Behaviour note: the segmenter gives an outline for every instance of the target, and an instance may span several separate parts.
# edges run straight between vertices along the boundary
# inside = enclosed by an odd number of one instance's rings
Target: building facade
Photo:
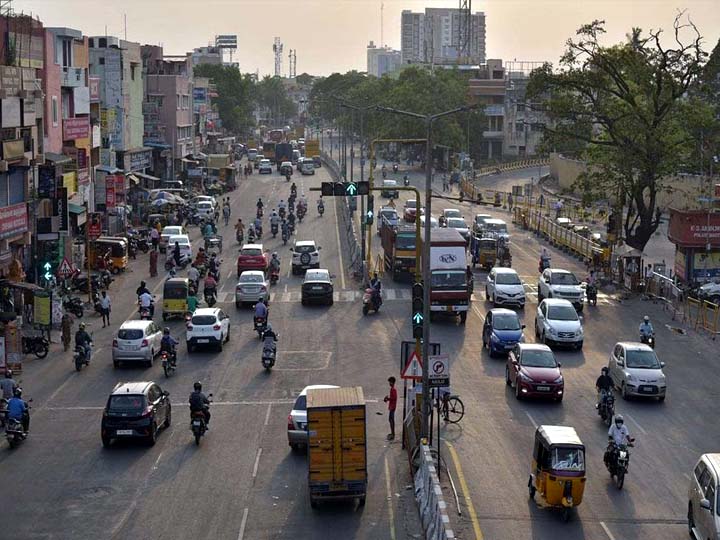
[[[391,73],[398,69],[402,63],[402,59],[401,52],[387,47],[376,47],[374,42],[370,41],[367,50],[367,73],[379,78],[387,73]]]
[[[202,64],[223,65],[223,56],[221,48],[212,46],[196,48],[189,54],[191,63],[193,67]]]

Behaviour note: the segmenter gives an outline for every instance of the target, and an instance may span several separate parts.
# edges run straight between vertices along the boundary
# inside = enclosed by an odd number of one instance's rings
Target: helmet
[[[81,322],[79,325],[79,329],[81,329],[81,330],[85,329],[85,325],[86,326],[84,322]]]
[[[607,375],[609,371],[608,367],[604,366],[606,367],[602,367],[601,372],[603,374]]]
[[[643,319],[646,323],[650,321],[649,316],[645,315]]]
[[[19,398],[23,397],[22,396],[22,388],[18,387],[16,387],[13,391],[13,393],[14,397]]]
[[[202,384],[198,381],[196,382],[195,382],[193,386],[194,390],[200,392],[202,389]]]
[[[12,370],[8,369],[7,369],[5,373],[6,378],[12,378],[13,374]]]
[[[273,252],[272,254],[272,258],[277,258],[278,256],[277,252]]]
[[[620,414],[619,414],[615,416],[614,420],[616,424],[622,424],[624,423],[624,419],[622,415]]]
[[[140,284],[141,287],[145,287],[146,286],[146,282],[145,281],[141,281]]]
[[[165,327],[163,330],[163,334],[168,335],[170,334],[170,330],[169,327]]]

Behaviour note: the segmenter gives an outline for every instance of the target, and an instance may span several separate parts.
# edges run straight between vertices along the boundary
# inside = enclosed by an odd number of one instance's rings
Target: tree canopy
[[[232,132],[242,133],[255,124],[253,115],[254,105],[254,83],[252,77],[247,74],[243,75],[238,69],[229,66],[210,64],[202,64],[194,67],[194,76],[210,78],[217,88],[218,96],[214,101],[217,105],[219,114],[225,128]]]

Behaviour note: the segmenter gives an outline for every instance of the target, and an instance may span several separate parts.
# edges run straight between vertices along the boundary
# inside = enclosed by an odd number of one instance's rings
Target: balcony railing
[[[63,67],[61,77],[61,86],[68,87],[79,87],[86,86],[85,68],[67,67]]]

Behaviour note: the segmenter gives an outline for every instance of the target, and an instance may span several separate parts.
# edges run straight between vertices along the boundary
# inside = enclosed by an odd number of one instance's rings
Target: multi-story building
[[[221,48],[213,46],[196,48],[190,53],[188,53],[193,67],[202,64],[206,64],[223,65],[223,56]]]
[[[458,8],[426,8],[424,13],[417,13],[404,9],[401,15],[401,55],[403,64],[413,64],[417,63],[434,64],[463,63],[468,64],[481,64],[485,62],[486,53],[485,14],[480,12],[466,14]],[[469,16],[469,25],[466,18]]]
[[[372,40],[367,47],[367,73],[376,77],[382,77],[384,74],[393,72],[401,66],[402,61],[401,52],[387,47],[376,47]]]

